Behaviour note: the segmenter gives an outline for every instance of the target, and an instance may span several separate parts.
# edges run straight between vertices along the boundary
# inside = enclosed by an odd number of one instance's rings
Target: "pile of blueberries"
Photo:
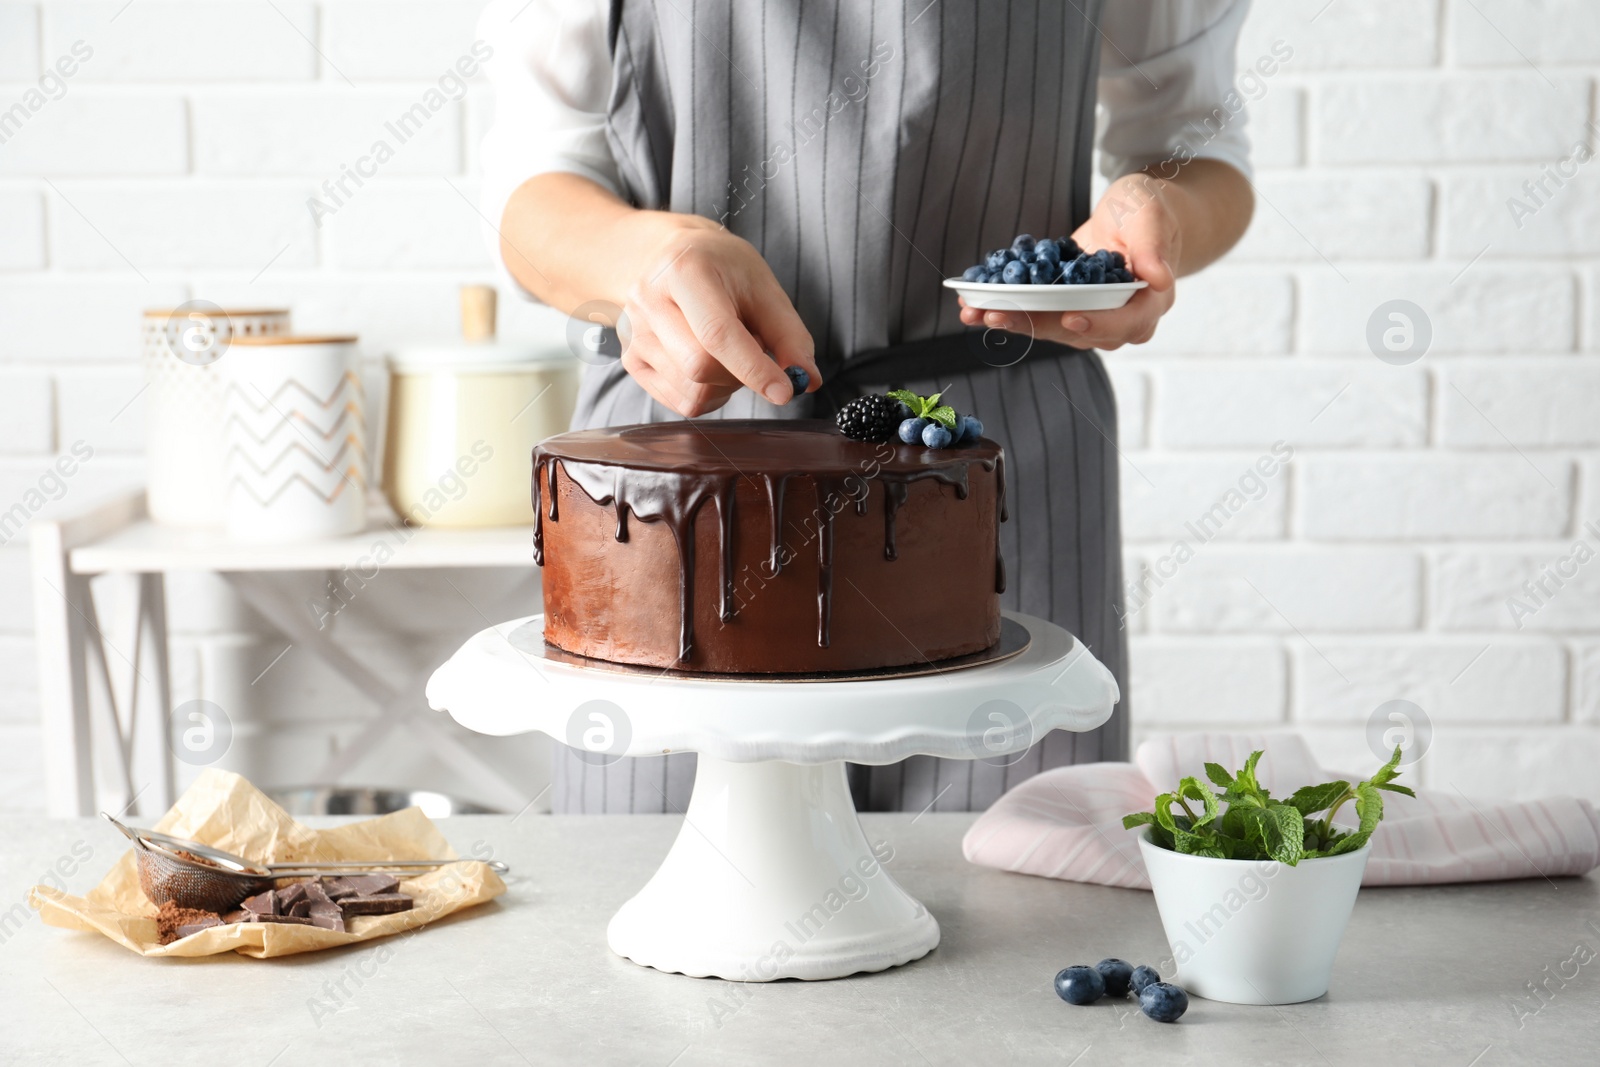
[[[990,252],[983,263],[968,267],[961,278],[968,282],[1045,285],[1058,284],[1100,284],[1135,281],[1122,253],[1104,249],[1088,254],[1070,237],[1036,239],[1027,233],[1017,236],[1009,247]]]
[[[1158,973],[1146,964],[1135,967],[1120,959],[1108,957],[1092,967],[1084,965],[1068,966],[1056,975],[1054,982],[1056,993],[1066,1002],[1076,1005],[1089,1005],[1103,997],[1124,998],[1131,992],[1137,996],[1141,1010],[1147,1017],[1159,1022],[1176,1022],[1188,1008],[1188,996],[1181,987],[1161,981]]]
[[[983,423],[976,416],[957,414],[954,432],[941,423],[924,417],[910,417],[909,409],[905,408],[906,415],[897,428],[896,433],[900,441],[907,444],[919,444],[936,449],[979,440],[984,430]]]

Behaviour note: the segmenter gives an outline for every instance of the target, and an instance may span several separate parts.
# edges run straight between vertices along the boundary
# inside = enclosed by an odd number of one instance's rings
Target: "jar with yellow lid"
[[[397,349],[389,355],[389,402],[382,485],[391,506],[409,524],[444,527],[490,527],[532,524],[530,452],[541,439],[566,430],[576,401],[579,363],[570,353],[550,345],[495,340],[495,291],[487,286],[467,286],[462,289],[463,338],[457,342]]]

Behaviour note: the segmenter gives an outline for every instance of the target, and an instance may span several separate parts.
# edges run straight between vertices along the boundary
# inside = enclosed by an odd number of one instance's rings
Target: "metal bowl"
[[[417,806],[430,818],[441,818],[455,815],[478,814],[502,814],[499,810],[434,791],[338,786],[294,786],[266,790],[267,795],[291,815],[383,815]]]

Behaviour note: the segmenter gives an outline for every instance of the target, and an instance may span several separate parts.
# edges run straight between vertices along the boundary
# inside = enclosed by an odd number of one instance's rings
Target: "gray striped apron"
[[[1003,607],[1051,619],[1077,635],[1116,675],[1125,698],[1109,723],[1091,734],[1051,733],[1008,765],[917,757],[889,767],[852,768],[852,787],[862,810],[981,810],[1017,782],[1051,766],[1127,758],[1128,716],[1113,393],[1098,354],[961,326],[956,301],[940,283],[1023,231],[1053,236],[1071,232],[1088,214],[1098,36],[1094,23],[1099,1],[997,0],[974,0],[614,0],[609,24],[614,73],[607,134],[630,202],[718,219],[761,251],[815,339],[826,389],[780,409],[744,389],[711,417],[827,417],[853,395],[903,385],[924,394],[943,389],[956,408],[976,414],[1006,450],[1011,513],[1000,539],[1010,581]],[[559,748],[552,794],[556,812],[683,811],[693,779],[693,755],[650,757],[597,766]],[[613,362],[584,368],[574,429],[675,419]]]

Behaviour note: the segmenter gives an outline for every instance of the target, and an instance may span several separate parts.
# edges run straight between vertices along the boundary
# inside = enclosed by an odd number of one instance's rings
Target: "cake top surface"
[[[536,448],[536,456],[644,470],[691,470],[703,473],[765,473],[774,471],[868,473],[874,464],[880,470],[899,472],[931,471],[974,462],[992,463],[1001,452],[1001,446],[985,437],[971,444],[939,449],[895,443],[867,443],[846,438],[829,420],[714,420],[680,421],[568,432],[546,439]]]

